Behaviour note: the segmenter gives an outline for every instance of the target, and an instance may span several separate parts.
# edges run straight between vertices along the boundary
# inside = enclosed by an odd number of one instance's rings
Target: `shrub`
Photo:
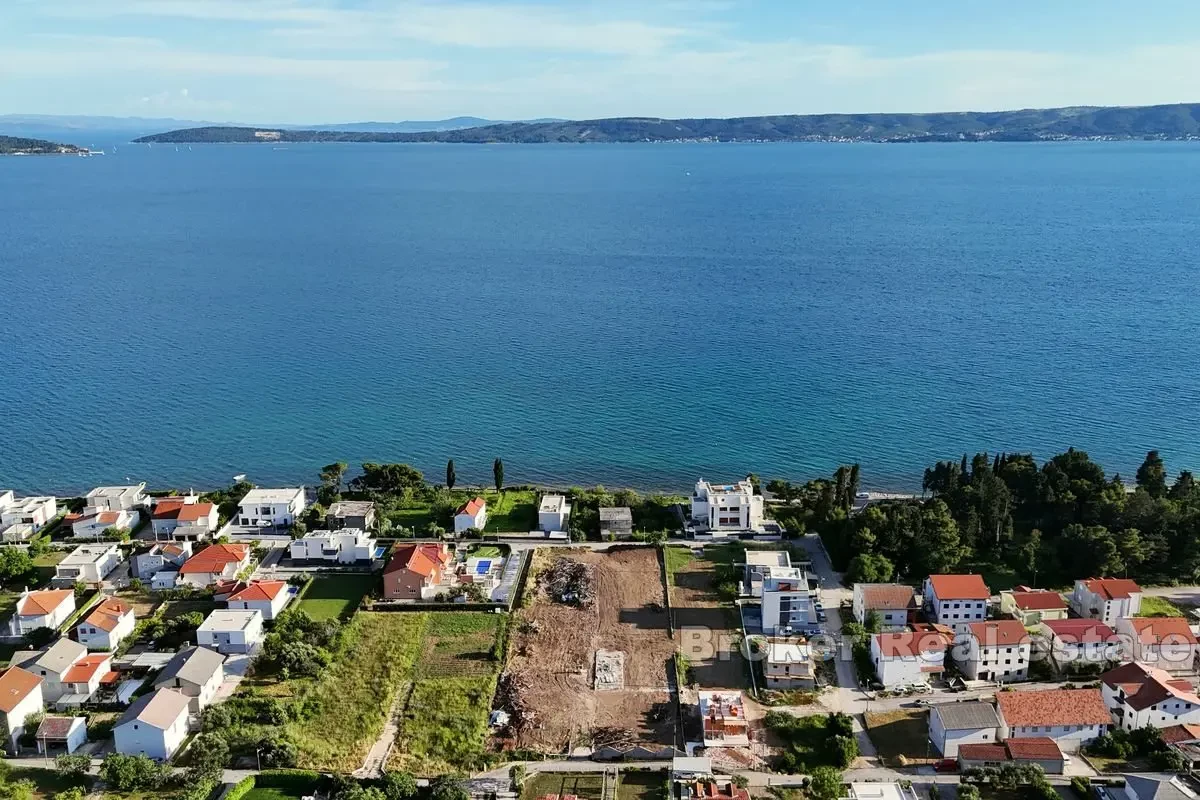
[[[856,740],[851,736],[836,735],[829,738],[826,745],[829,755],[829,759],[835,766],[845,769],[851,765],[859,753]]]
[[[1088,780],[1081,776],[1076,776],[1071,778],[1070,785],[1074,791],[1081,800],[1091,800],[1092,796],[1092,791],[1091,786]]]
[[[112,753],[105,757],[100,768],[100,776],[108,786],[122,792],[160,788],[171,773],[168,766],[159,764],[144,755],[135,756]]]
[[[225,795],[225,800],[239,800],[256,787],[256,776],[250,775],[240,781],[231,788]]]
[[[959,785],[957,794],[958,800],[980,800],[980,791],[974,784],[967,783]]]
[[[317,771],[311,770],[289,769],[267,769],[258,774],[257,786],[287,790],[303,794],[307,794],[321,782],[321,775]]]
[[[55,760],[55,764],[57,773],[65,777],[73,777],[86,775],[90,769],[91,764],[91,760],[90,756],[83,754],[61,754]]]

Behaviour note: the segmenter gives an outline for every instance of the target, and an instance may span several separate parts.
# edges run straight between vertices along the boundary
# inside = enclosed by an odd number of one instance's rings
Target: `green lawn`
[[[665,800],[669,797],[666,785],[667,775],[661,772],[625,772],[621,774],[616,793],[617,800]]]
[[[468,553],[469,557],[482,558],[499,558],[507,554],[498,546],[494,545],[476,545],[469,548]]]
[[[321,575],[314,578],[296,605],[298,609],[303,611],[315,619],[349,618],[359,606],[363,598],[373,587],[375,580],[374,576],[362,574],[347,574],[343,575]]]
[[[483,494],[488,506],[487,510],[488,520],[485,528],[486,532],[528,532],[537,528],[537,496],[533,490],[506,490],[499,493],[488,491]]]
[[[1140,611],[1138,616],[1143,617],[1177,617],[1184,616],[1183,612],[1166,598],[1154,596],[1146,596],[1144,595],[1141,600]]]
[[[256,787],[243,796],[245,800],[297,800],[304,795],[299,794],[293,794],[283,789],[271,787]]]
[[[684,568],[694,560],[695,556],[693,552],[690,548],[681,546],[668,546],[663,549],[666,570],[668,579],[673,585],[676,572]]]

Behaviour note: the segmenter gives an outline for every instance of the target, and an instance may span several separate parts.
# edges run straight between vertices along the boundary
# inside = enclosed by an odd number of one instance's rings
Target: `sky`
[[[980,0],[821,0],[91,0],[0,0],[0,114],[113,115],[288,124],[437,119],[465,114],[493,119],[734,116],[777,114],[982,110],[1079,105],[1132,105],[1200,101],[1200,4],[1193,0],[1007,0],[1002,3]]]

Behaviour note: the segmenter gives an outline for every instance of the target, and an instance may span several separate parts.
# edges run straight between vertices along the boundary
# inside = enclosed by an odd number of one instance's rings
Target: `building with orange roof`
[[[1191,681],[1174,676],[1158,668],[1130,661],[1103,674],[1100,679],[1102,695],[1118,727],[1129,730],[1145,727],[1165,728],[1182,725],[1200,725],[1200,700]]]
[[[1081,618],[1049,620],[1042,623],[1041,632],[1048,637],[1051,655],[1060,668],[1074,663],[1104,665],[1119,661],[1121,656],[1121,638],[1112,627],[1097,619]]]
[[[1080,748],[1109,730],[1113,720],[1099,689],[1057,689],[1038,691],[999,691],[995,696],[998,716],[1001,724],[1000,732],[1002,740],[1035,736],[1047,736],[1053,739],[1063,752],[1077,752]]]
[[[155,502],[151,516],[151,524],[155,539],[172,538],[190,541],[198,541],[211,536],[218,526],[218,509],[215,504],[208,502],[201,502],[197,495],[188,495],[161,498]]]
[[[1009,739],[1005,742],[990,744],[964,744],[959,749],[958,759],[960,771],[975,768],[1000,767],[1007,763],[1028,764],[1035,764],[1041,767],[1046,774],[1063,774],[1065,767],[1065,758],[1058,744],[1050,737],[1041,736]]]
[[[1141,587],[1133,580],[1121,578],[1089,578],[1076,580],[1070,599],[1070,608],[1081,617],[1097,619],[1115,627],[1119,619],[1137,616],[1140,611],[1142,592]]]
[[[266,621],[274,620],[281,613],[293,596],[292,589],[286,581],[253,581],[245,586],[230,594],[227,599],[227,607],[232,610],[258,610]]]
[[[77,640],[91,650],[115,650],[122,640],[132,633],[136,623],[132,607],[128,602],[119,598],[109,596],[102,599],[76,628]]]
[[[447,546],[442,543],[404,544],[396,548],[383,573],[383,598],[388,599],[420,600],[432,598],[436,593],[449,587],[453,575],[448,568],[452,560],[452,556]]]
[[[178,572],[179,568],[191,557],[194,548],[192,542],[183,540],[167,542],[157,542],[152,545],[149,550],[132,557],[132,570],[134,576],[144,581],[151,581],[159,572],[166,571]]]
[[[700,691],[699,696],[699,708],[703,732],[703,743],[705,747],[745,747],[750,745],[750,729],[741,692],[735,691]]]
[[[880,631],[901,631],[907,628],[917,610],[917,605],[914,590],[908,585],[889,583],[856,583],[853,588],[852,597],[852,609],[855,619],[865,625],[869,615],[874,612],[880,619]]]
[[[19,597],[16,606],[16,610],[9,622],[10,633],[14,636],[21,636],[39,628],[56,629],[65,622],[76,609],[74,593],[71,589],[30,591],[26,589]]]
[[[86,647],[76,641],[63,637],[56,640],[43,650],[33,651],[19,651],[13,654],[11,664],[22,668],[38,676],[42,680],[41,689],[43,700],[48,704],[55,703],[72,689],[63,679],[71,669],[88,655]]]
[[[65,694],[56,701],[57,706],[76,706],[81,705],[91,698],[99,688],[102,680],[112,670],[111,653],[98,653],[85,656],[71,666],[61,677],[65,688]]]
[[[454,530],[456,534],[461,534],[471,529],[483,531],[486,525],[488,517],[486,500],[481,496],[476,496],[456,510],[454,517]]]
[[[1117,632],[1122,636],[1126,651],[1123,655],[1130,660],[1142,662],[1176,674],[1194,673],[1200,645],[1187,620],[1182,617],[1134,617],[1117,620]]]
[[[62,526],[72,531],[72,538],[78,540],[99,541],[109,529],[130,531],[137,527],[140,517],[137,511],[124,509],[106,510],[101,509],[76,513],[69,513],[64,516]]]
[[[927,682],[944,672],[946,651],[954,639],[952,631],[946,626],[938,626],[922,631],[887,632],[873,635],[870,640],[870,654],[879,681],[887,688]]]
[[[213,544],[197,552],[183,564],[179,571],[179,579],[182,583],[200,588],[208,587],[223,579],[232,579],[251,565],[251,550],[248,544],[230,544]]]
[[[5,748],[15,755],[17,739],[25,732],[25,723],[28,716],[44,711],[44,704],[41,689],[42,680],[36,675],[20,667],[14,666],[5,671],[0,677],[0,717],[3,721],[7,735],[5,739]]]
[[[1068,615],[1068,607],[1066,602],[1058,592],[1047,590],[1030,590],[1025,587],[1018,587],[1013,590],[1000,592],[1000,612],[1017,620],[1027,627],[1033,627],[1045,621],[1066,619]]]
[[[1005,682],[1022,681],[1028,678],[1032,641],[1024,626],[1014,618],[969,623],[955,648],[956,662],[965,677],[971,680],[985,680]]]
[[[991,592],[980,575],[974,574],[958,575],[931,575],[925,580],[923,602],[928,621],[949,626],[958,634],[963,634],[971,622],[981,621],[987,618],[987,607]]]

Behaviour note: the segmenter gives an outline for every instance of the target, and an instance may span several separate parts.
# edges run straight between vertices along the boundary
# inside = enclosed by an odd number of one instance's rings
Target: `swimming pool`
[[[476,564],[476,574],[483,575],[489,573],[492,562],[490,559],[481,559]]]

